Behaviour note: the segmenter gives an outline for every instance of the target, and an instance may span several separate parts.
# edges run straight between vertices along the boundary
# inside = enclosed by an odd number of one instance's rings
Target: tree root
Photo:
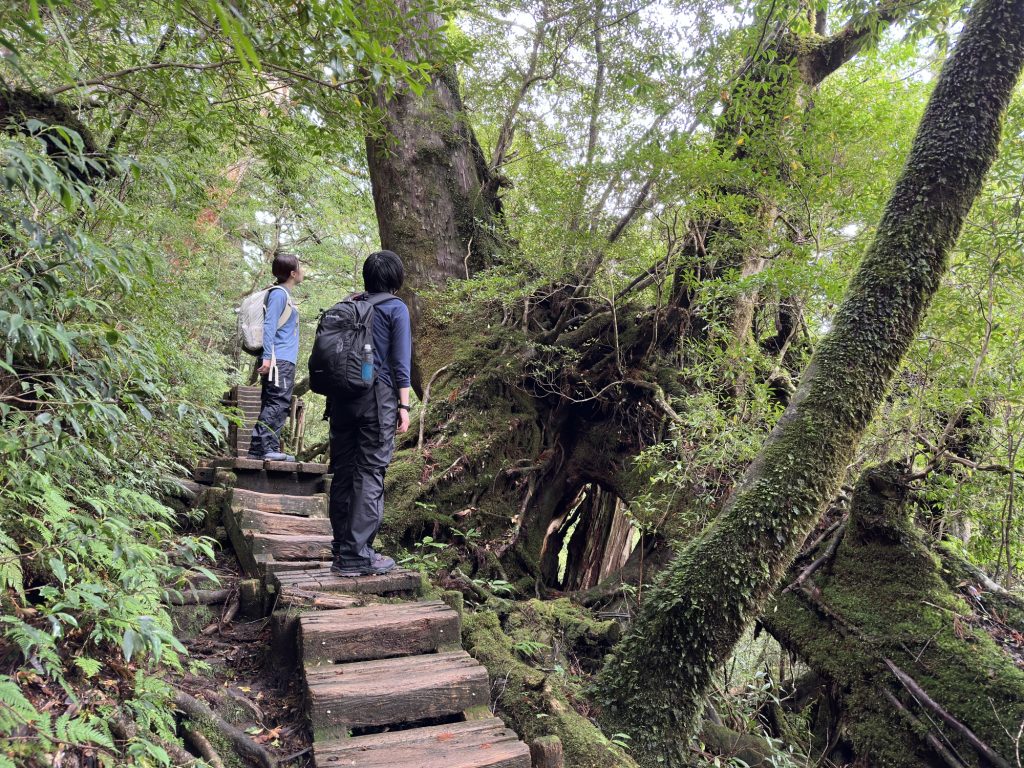
[[[224,628],[235,618],[240,609],[241,602],[238,590],[233,590],[231,595],[220,618],[206,627],[202,631],[203,635],[209,636],[217,632],[223,632]]]
[[[224,720],[204,703],[184,691],[175,689],[174,704],[177,709],[195,721],[208,724],[219,731],[232,745],[236,752],[240,757],[258,765],[262,768],[277,768],[277,763],[265,749],[251,739],[242,731]]]
[[[839,693],[836,705],[846,714],[842,738],[835,743],[845,756],[881,765],[1010,768],[1015,742],[1002,723],[1024,720],[1024,676],[994,637],[987,634],[986,607],[1004,609],[1013,617],[1024,616],[998,589],[981,592],[974,585],[988,586],[956,554],[940,546],[937,559],[933,543],[913,525],[902,465],[891,464],[867,470],[856,485],[842,542],[837,542],[842,529],[836,529],[831,542],[820,536],[803,561],[820,554],[810,566],[790,570],[791,586],[778,592],[775,606],[761,616],[761,623],[786,649],[798,655]],[[829,735],[840,733],[825,722]]]
[[[789,593],[795,589],[803,587],[805,581],[816,571],[823,566],[831,562],[835,556],[839,546],[843,539],[845,533],[846,527],[845,521],[841,521],[836,527],[836,531],[826,551],[803,570],[797,578],[783,590],[783,594]]]
[[[169,604],[178,606],[189,605],[214,605],[224,603],[230,597],[232,589],[204,590],[189,589],[178,594],[170,593],[168,600]]]
[[[150,741],[163,749],[172,761],[172,765],[180,767],[193,766],[196,762],[196,758],[179,745],[165,740],[151,732],[146,734],[146,740]],[[117,739],[123,742],[129,742],[137,736],[137,730],[135,724],[121,715],[116,715],[109,722],[109,726],[112,733]]]
[[[182,730],[186,741],[212,768],[225,768],[224,762],[208,740],[199,729],[183,726]]]
[[[1011,768],[1010,763],[983,741],[970,729],[950,714],[929,696],[916,681],[889,659],[883,659],[885,664],[918,703],[932,712],[965,738],[980,755],[997,768]]]

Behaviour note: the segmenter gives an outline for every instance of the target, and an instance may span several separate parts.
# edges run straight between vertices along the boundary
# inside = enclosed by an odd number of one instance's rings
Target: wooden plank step
[[[304,474],[319,475],[327,474],[328,468],[327,464],[315,462],[289,462],[267,461],[260,459],[253,459],[246,457],[230,457],[216,461],[217,466],[227,469],[284,472],[295,472]]]
[[[330,592],[356,594],[370,594],[385,595],[399,593],[411,593],[420,590],[421,578],[419,572],[406,569],[397,568],[386,574],[372,576],[350,577],[341,577],[331,573],[329,564],[322,564],[317,567],[275,574],[277,585],[282,590],[290,588],[310,592]]]
[[[290,606],[302,608],[326,610],[357,607],[365,604],[365,598],[335,593],[315,592],[309,592],[292,589],[285,589],[280,592],[277,601],[277,606],[281,607]]]
[[[239,488],[235,488],[232,493],[231,506],[234,510],[247,509],[253,509],[261,512],[323,518],[327,518],[327,502],[325,494],[315,494],[307,496],[297,496],[282,494],[263,493]]]
[[[315,737],[342,729],[390,725],[455,715],[476,706],[489,704],[489,683],[486,669],[463,651],[305,668],[310,715]]]
[[[330,521],[326,518],[318,517],[301,517],[294,515],[262,512],[254,509],[242,509],[236,513],[239,527],[244,531],[248,532],[265,533],[283,535],[301,535],[328,536],[332,533]]]
[[[422,601],[323,611],[308,614],[300,618],[301,644],[305,665],[358,661],[379,658],[430,653],[439,650],[454,650],[460,647],[460,616],[441,601]]]
[[[529,748],[496,717],[483,720],[470,721],[362,736],[348,739],[323,741],[314,743],[314,758],[318,768],[341,768],[347,766],[358,766],[362,768],[531,768]]]
[[[331,545],[332,537],[320,535],[281,535],[258,533],[253,533],[246,536],[251,542],[251,550],[254,556],[266,555],[272,557],[277,561],[289,561],[304,560],[325,561],[329,566],[331,558]]]

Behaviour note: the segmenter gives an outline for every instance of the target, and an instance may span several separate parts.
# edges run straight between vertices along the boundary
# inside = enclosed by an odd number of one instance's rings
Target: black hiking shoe
[[[353,577],[375,575],[381,575],[389,572],[395,568],[396,564],[394,560],[379,553],[374,552],[369,563],[357,566],[345,565],[336,559],[332,562],[331,571],[335,575],[343,577]]]

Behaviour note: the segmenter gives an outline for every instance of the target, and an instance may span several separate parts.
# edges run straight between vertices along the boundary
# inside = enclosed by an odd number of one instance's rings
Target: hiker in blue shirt
[[[373,318],[373,339],[376,379],[374,387],[356,399],[340,398],[330,401],[330,471],[332,475],[329,510],[333,533],[333,555],[332,572],[342,577],[386,573],[395,567],[395,561],[375,551],[372,545],[383,518],[383,484],[385,472],[392,458],[396,433],[405,433],[409,427],[409,409],[412,336],[409,309],[396,295],[376,303]],[[363,264],[363,280],[367,298],[393,294],[400,290],[404,281],[404,268],[399,257],[391,251],[383,250],[371,254]]]
[[[290,408],[295,380],[295,368],[299,347],[298,312],[291,295],[294,288],[301,283],[304,276],[296,255],[280,252],[273,259],[272,271],[278,283],[267,294],[264,327],[264,347],[258,373],[262,376],[261,413],[253,430],[248,456],[252,458],[282,461],[295,461],[293,457],[280,452],[280,436]],[[291,310],[284,323],[278,328],[281,316],[290,305]]]

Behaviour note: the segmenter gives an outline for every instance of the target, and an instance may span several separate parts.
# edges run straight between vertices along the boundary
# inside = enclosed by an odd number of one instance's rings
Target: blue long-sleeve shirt
[[[411,386],[411,373],[412,335],[410,317],[408,307],[398,297],[376,305],[373,330],[375,365],[379,377],[388,385],[398,389]]]
[[[268,295],[265,315],[263,339],[264,343],[262,359],[270,361],[273,349],[277,360],[296,364],[299,350],[298,313],[296,306],[292,305],[292,311],[284,324],[279,329],[277,326],[281,316],[290,300],[290,294],[285,286],[275,286]]]

